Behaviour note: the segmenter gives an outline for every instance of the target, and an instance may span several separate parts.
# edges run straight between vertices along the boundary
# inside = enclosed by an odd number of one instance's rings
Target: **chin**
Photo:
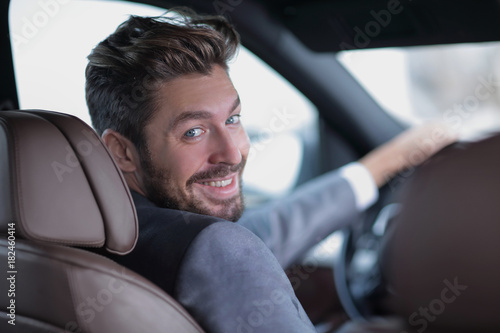
[[[235,204],[230,207],[222,207],[218,209],[214,209],[209,213],[205,215],[209,215],[224,219],[229,221],[234,222],[238,221],[242,215],[244,210],[244,206],[242,202],[241,201],[237,204]]]

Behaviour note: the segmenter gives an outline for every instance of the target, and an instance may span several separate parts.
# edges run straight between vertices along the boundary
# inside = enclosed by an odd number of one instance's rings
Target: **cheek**
[[[243,128],[238,134],[237,141],[238,139],[237,144],[240,151],[242,155],[246,158],[249,152],[250,146],[250,140],[245,130]]]
[[[206,151],[202,145],[194,145],[192,146],[185,146],[180,149],[175,150],[170,152],[169,156],[167,158],[169,168],[174,179],[178,180],[184,184],[187,180],[201,169],[205,165],[207,160]]]

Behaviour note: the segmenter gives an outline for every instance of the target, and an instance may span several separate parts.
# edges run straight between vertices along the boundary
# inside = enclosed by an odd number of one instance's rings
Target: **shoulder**
[[[256,281],[276,278],[285,279],[286,275],[275,257],[261,239],[245,228],[237,224],[229,222],[217,222],[203,229],[192,242],[184,257],[181,274],[190,275],[190,279],[202,281],[207,285],[223,287],[220,283],[220,279],[243,281],[251,280]]]
[[[295,296],[289,281],[276,259],[262,241],[251,232],[240,225],[228,222],[219,222],[206,227],[193,242],[185,257],[176,286],[176,298],[207,331],[225,332],[252,331],[254,326],[260,332],[310,332],[314,331],[303,309]],[[258,324],[254,319],[258,316]]]
[[[265,245],[260,238],[246,228],[236,223],[224,221],[213,223],[202,230],[194,240],[192,245],[195,249],[192,251],[201,250],[205,250],[214,253],[227,252],[227,257],[242,258],[248,256],[258,256],[271,254],[269,250]]]

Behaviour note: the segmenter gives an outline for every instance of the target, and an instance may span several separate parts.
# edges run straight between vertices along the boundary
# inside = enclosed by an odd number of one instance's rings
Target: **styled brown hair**
[[[101,135],[105,129],[112,129],[130,139],[141,153],[144,144],[143,129],[155,111],[155,95],[161,83],[167,82],[185,74],[198,73],[209,75],[214,64],[220,65],[227,69],[227,62],[235,55],[239,42],[239,35],[223,16],[201,16],[186,8],[172,10],[161,17],[146,17],[132,16],[118,27],[116,31],[96,46],[88,57],[89,62],[86,69],[86,99],[93,125],[96,131]]]

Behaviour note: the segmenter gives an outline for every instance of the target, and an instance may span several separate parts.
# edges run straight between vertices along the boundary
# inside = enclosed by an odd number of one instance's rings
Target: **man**
[[[409,133],[371,153],[357,163],[326,175],[304,186],[288,198],[255,211],[244,214],[241,179],[250,144],[240,120],[240,101],[227,72],[227,61],[234,55],[239,43],[238,35],[224,19],[219,17],[199,17],[191,13],[187,16],[152,18],[132,17],[92,51],[86,72],[87,84],[87,101],[94,127],[100,134],[123,173],[132,193],[139,217],[140,233],[137,247],[129,256],[112,258],[146,276],[175,297],[208,332],[308,332],[314,330],[282,269],[291,263],[316,241],[353,219],[360,210],[367,207],[377,198],[377,187],[384,183],[388,174],[393,174],[407,166],[388,161],[415,148],[414,140],[422,136],[421,131]],[[443,140],[435,145],[428,155],[447,143]]]

